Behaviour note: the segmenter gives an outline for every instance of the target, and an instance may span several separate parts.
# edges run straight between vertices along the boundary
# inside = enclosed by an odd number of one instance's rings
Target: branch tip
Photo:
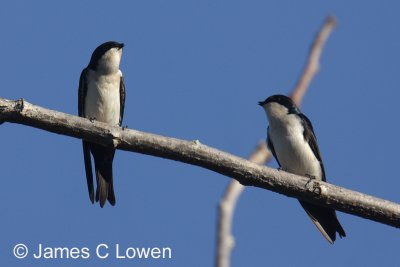
[[[328,25],[332,27],[337,27],[337,21],[335,17],[331,15],[330,15],[326,18],[325,25]]]

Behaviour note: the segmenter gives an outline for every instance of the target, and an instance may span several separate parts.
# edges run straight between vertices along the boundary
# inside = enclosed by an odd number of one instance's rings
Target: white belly
[[[275,152],[281,166],[283,170],[296,174],[304,176],[309,174],[319,180],[323,179],[322,178],[322,173],[320,164],[309,145],[304,141],[303,132],[303,128],[301,125],[297,125],[297,126],[291,129],[287,129],[283,135],[282,132],[284,131],[274,132],[270,127],[270,137],[274,146]]]
[[[96,120],[110,124],[115,125],[119,124],[120,114],[120,86],[121,72],[116,73],[111,75],[96,75],[96,73],[90,70],[89,70],[87,79],[88,83],[88,87],[87,92],[85,103],[85,110],[84,110],[86,118],[93,118]]]

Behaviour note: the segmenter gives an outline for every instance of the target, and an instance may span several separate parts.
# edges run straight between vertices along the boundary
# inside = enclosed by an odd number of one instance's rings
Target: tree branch
[[[219,204],[218,217],[217,239],[216,256],[216,267],[230,267],[230,255],[235,243],[232,233],[233,217],[237,202],[245,187],[236,180],[232,179],[229,184]],[[272,156],[268,149],[265,141],[261,141],[250,156],[248,161],[261,165],[268,161]]]
[[[221,200],[219,205],[217,237],[216,258],[216,267],[230,267],[230,255],[234,245],[234,238],[231,233],[232,233],[233,216],[236,204],[244,188],[238,181],[232,180],[229,184]],[[320,66],[319,62],[322,51],[326,41],[332,31],[336,25],[336,21],[333,17],[329,16],[325,21],[322,27],[316,36],[310,50],[307,62],[299,79],[295,87],[290,96],[299,107],[305,94],[312,80],[319,70]],[[251,161],[260,164],[264,164],[270,160],[272,156],[265,145],[263,146],[259,145],[252,154],[249,159]]]
[[[328,183],[311,179],[259,165],[249,161],[211,147],[202,144],[198,141],[189,141],[128,129],[124,129],[96,121],[92,122],[87,119],[44,108],[31,104],[24,100],[13,101],[0,98],[0,121],[4,121],[26,125],[52,132],[82,139],[104,145],[113,146],[118,149],[161,157],[199,166],[216,172],[229,177],[235,177],[241,184],[262,188],[320,205],[396,227],[400,227],[400,205],[392,202],[333,185]]]
[[[299,79],[295,87],[295,88],[290,96],[296,104],[300,104],[306,91],[308,88],[312,80],[318,72],[320,68],[320,57],[326,42],[331,33],[336,26],[336,20],[330,16],[326,18],[325,22],[319,32],[316,36],[312,45],[310,51],[307,61],[302,74]]]

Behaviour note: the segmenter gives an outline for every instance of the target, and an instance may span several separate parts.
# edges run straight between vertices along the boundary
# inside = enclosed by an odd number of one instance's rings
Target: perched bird
[[[321,157],[311,122],[298,108],[290,98],[283,95],[274,95],[269,97],[264,101],[258,104],[264,108],[269,121],[269,126],[267,130],[267,144],[272,153],[282,170],[295,174],[312,178],[318,180],[326,181],[324,166]],[[336,231],[341,238],[346,236],[345,232],[338,220],[334,209],[319,206],[303,201],[299,201],[313,222],[322,234],[331,244],[336,240]]]
[[[102,44],[95,49],[88,65],[81,73],[79,84],[78,101],[78,106],[79,116],[117,126],[121,126],[124,112],[125,96],[125,89],[123,75],[119,68],[124,44],[112,41],[109,41]],[[111,205],[115,205],[115,197],[113,185],[113,176],[112,165],[115,152],[114,148],[101,145],[89,142],[83,140],[83,150],[88,190],[91,202],[94,203],[94,192],[92,168],[90,153],[93,155],[94,160],[97,185],[96,194],[96,202],[100,201],[100,206],[103,207],[107,199]]]

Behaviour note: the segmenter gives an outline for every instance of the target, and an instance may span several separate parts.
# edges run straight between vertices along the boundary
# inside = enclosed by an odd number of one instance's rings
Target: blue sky
[[[1,97],[12,99],[24,98],[31,103],[77,115],[77,89],[80,72],[88,63],[93,49],[103,41],[114,40],[126,43],[121,68],[125,76],[127,95],[124,123],[131,128],[189,140],[199,139],[203,143],[246,158],[259,140],[265,139],[267,119],[257,102],[275,93],[288,93],[293,87],[304,64],[312,40],[327,14],[335,15],[339,24],[329,40],[322,56],[321,71],[312,84],[301,109],[312,120],[326,168],[327,178],[332,183],[400,203],[400,184],[397,172],[400,128],[398,118],[400,44],[398,2],[352,1],[274,1],[160,1],[151,1],[9,1],[0,8],[1,54],[0,74],[2,78]],[[0,265],[8,266],[212,266],[214,258],[217,204],[230,179],[210,171],[176,162],[118,150],[114,163],[115,186],[117,206],[101,208],[90,203],[87,192],[80,140],[14,124],[2,124],[0,128],[3,189],[0,198],[2,225],[0,232]],[[247,188],[239,202],[234,223],[236,246],[232,255],[232,266],[392,266],[400,264],[398,249],[400,237],[397,229],[339,212],[338,216],[348,236],[330,246],[311,223],[295,199],[257,188]],[[94,255],[87,259],[34,259],[31,254],[20,261],[13,256],[12,249],[18,243],[25,243],[33,253],[40,243],[48,247],[88,247],[92,255],[98,244],[105,243],[112,247],[118,244],[123,247],[171,247],[173,259],[145,260],[98,259]]]

